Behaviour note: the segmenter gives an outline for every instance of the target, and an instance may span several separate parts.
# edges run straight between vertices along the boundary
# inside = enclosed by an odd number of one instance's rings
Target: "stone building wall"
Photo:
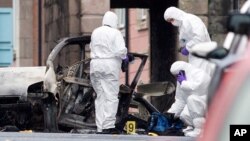
[[[227,32],[226,27],[226,21],[229,13],[233,11],[233,0],[179,0],[179,7],[183,10],[187,12],[192,13],[200,17],[206,25],[212,41],[216,41],[219,45],[222,45],[224,41]],[[238,0],[239,5],[239,9],[245,1],[246,0]]]
[[[226,27],[226,23],[229,12],[231,11],[232,3],[231,3],[227,0],[214,0],[209,3],[209,16],[208,14],[209,21],[209,25],[208,29],[211,36],[211,38],[213,41],[217,41],[220,45],[224,43],[223,42],[225,38],[227,32]]]
[[[234,9],[233,0],[210,0],[209,7],[209,17],[208,15],[209,23],[209,33],[211,34],[212,40],[216,41],[220,44],[218,45],[223,45],[224,40],[226,36],[227,31],[226,26],[227,18],[229,13],[239,10],[246,0],[238,0],[238,9]]]
[[[44,5],[43,3],[44,11],[44,16],[45,16],[44,20],[45,40],[45,47],[46,51],[45,52],[47,56],[44,58],[48,58],[47,57],[51,51],[55,46],[57,41],[61,38],[66,37],[69,35],[69,23],[68,4],[68,0],[45,0]]]
[[[43,64],[45,64],[48,56],[51,51],[55,46],[56,45],[58,40],[65,37],[70,37],[79,36],[81,35],[80,24],[80,0],[44,0],[43,6],[44,16],[44,34],[43,55]],[[57,61],[60,60],[61,65],[73,64],[72,63],[80,56],[79,53],[79,48],[75,47],[72,47],[69,52],[69,48],[63,50],[63,52],[59,54]]]
[[[107,10],[110,10],[110,0],[81,0],[81,33],[84,35],[90,35],[95,28],[101,26],[102,18],[104,14]]]
[[[97,0],[44,0],[43,8],[44,14],[44,27],[43,58],[43,64],[45,64],[48,56],[51,51],[55,46],[57,41],[61,38],[67,37],[71,37],[85,35],[90,35],[95,28],[101,25],[101,21],[103,16],[106,11],[110,9],[109,0],[101,0],[103,1]],[[57,57],[57,61],[60,60],[60,63],[65,65],[67,64],[71,64],[77,60],[80,56],[78,47],[74,47],[69,49],[65,49],[62,53],[61,52],[58,59]]]
[[[14,49],[16,53],[16,59],[15,66],[32,66],[33,64],[33,33],[34,29],[32,28],[33,26],[33,5],[34,1],[32,0],[24,0],[26,1],[15,0],[13,6],[15,10],[14,11],[14,31],[15,29],[14,38]]]

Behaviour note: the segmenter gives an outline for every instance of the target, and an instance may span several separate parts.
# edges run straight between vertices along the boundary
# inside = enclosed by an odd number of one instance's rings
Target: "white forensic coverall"
[[[169,7],[164,13],[164,18],[167,22],[168,19],[174,19],[173,25],[179,27],[179,39],[180,45],[181,47],[185,46],[188,51],[190,51],[191,48],[198,43],[206,42],[210,42],[211,41],[206,27],[205,25],[200,18],[192,14],[188,13],[185,12],[175,7]],[[208,61],[194,56],[190,53],[189,53],[188,58],[188,62],[193,65],[197,67],[201,68],[205,71],[212,77],[213,69],[211,65]]]
[[[111,11],[107,11],[104,16],[101,27],[96,28],[93,32],[91,36],[90,50],[91,50],[90,75],[91,82],[94,89],[97,95],[95,102],[97,132],[102,132],[103,129],[115,128],[116,115],[118,106],[119,81],[119,76],[121,68],[122,59],[126,59],[127,50],[123,37],[120,31],[116,29],[117,27],[117,15]]]
[[[175,101],[171,107],[168,111],[168,112],[173,113],[175,113],[175,117],[180,117],[180,118],[187,126],[192,128],[193,129],[186,132],[184,131],[185,136],[190,136],[195,137],[199,135],[203,124],[204,124],[205,120],[205,115],[207,107],[207,102],[206,102],[208,91],[208,86],[210,82],[211,78],[208,74],[201,69],[196,67],[189,63],[182,61],[175,61],[177,62],[173,63],[170,70],[172,74],[176,76],[179,72],[180,70],[184,70],[185,72],[186,78],[187,80],[182,81],[182,83],[177,82]]]
[[[189,125],[195,126],[195,130],[193,132],[185,133],[186,136],[197,136],[199,128],[198,127],[202,125],[204,121],[204,118],[194,118],[204,115],[204,106],[200,106],[200,104],[206,106],[206,98],[207,92],[211,78],[213,74],[214,69],[214,65],[203,59],[196,57],[189,53],[188,56],[188,62],[194,67],[190,67],[189,72],[186,72],[187,75],[189,75],[191,71],[195,72],[198,70],[195,68],[200,68],[203,76],[208,75],[210,77],[201,77],[195,76],[200,80],[196,82],[191,86],[198,85],[202,85],[202,87],[193,87],[193,89],[187,89],[185,81],[183,85],[180,85],[177,81],[176,94],[176,101],[169,110],[169,112],[176,113],[176,116],[180,116],[182,120],[186,122]],[[183,11],[175,7],[169,7],[164,13],[164,19],[167,21],[171,21],[171,23],[179,29],[179,42],[181,47],[185,47],[190,53],[190,49],[195,45],[199,43],[205,42],[209,42],[211,41],[206,27],[200,18],[192,14]],[[199,94],[204,96],[197,96],[197,92],[199,92],[201,91],[205,92]],[[172,69],[175,68],[176,64],[173,64]],[[187,76],[187,80],[190,81],[189,76]],[[191,111],[193,110],[197,111],[197,113]],[[191,80],[195,79],[195,77],[192,77]],[[187,99],[187,95],[191,95],[188,97]],[[182,102],[188,103],[186,104]]]

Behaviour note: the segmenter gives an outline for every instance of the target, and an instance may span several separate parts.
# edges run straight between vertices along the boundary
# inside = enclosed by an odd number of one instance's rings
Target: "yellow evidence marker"
[[[128,134],[135,134],[135,132],[136,122],[134,121],[127,121],[126,126],[127,135]]]
[[[151,136],[158,136],[158,134],[151,132],[149,132],[148,135]]]

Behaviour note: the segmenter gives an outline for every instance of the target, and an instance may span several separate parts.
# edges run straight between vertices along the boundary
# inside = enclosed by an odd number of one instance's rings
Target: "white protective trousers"
[[[92,68],[93,68],[90,76],[91,78],[91,82],[95,91],[97,95],[96,99],[95,100],[96,123],[98,132],[101,132],[103,128],[104,129],[114,128],[115,126],[116,116],[118,105],[119,82],[119,70],[117,69],[113,69],[113,66],[120,66],[120,62],[114,59],[115,60],[108,59],[100,61],[99,59],[93,59],[90,64]]]

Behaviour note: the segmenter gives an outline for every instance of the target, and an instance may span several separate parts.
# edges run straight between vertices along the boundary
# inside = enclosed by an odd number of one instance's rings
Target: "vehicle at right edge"
[[[228,28],[229,32],[225,41],[224,45],[227,51],[223,56],[220,48],[219,52],[217,47],[217,53],[215,50],[207,54],[206,58],[214,58],[216,63],[219,74],[215,72],[214,76],[214,85],[212,92],[209,96],[209,106],[206,123],[205,123],[203,132],[199,138],[197,138],[197,141],[225,141],[230,140],[232,132],[230,134],[230,127],[240,125],[250,125],[250,110],[249,108],[250,94],[250,52],[250,1],[249,0],[244,4],[239,13],[234,13],[229,16],[228,24]],[[216,75],[220,75],[217,78]],[[237,139],[241,141],[241,138]]]

